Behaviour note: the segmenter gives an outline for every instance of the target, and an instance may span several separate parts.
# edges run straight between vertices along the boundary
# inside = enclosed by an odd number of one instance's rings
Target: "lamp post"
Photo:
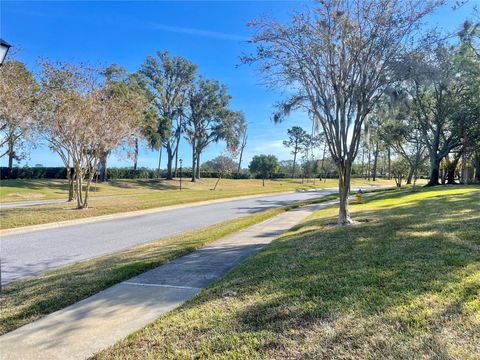
[[[0,38],[0,66],[2,65],[10,48],[11,48],[11,45],[4,40]]]
[[[2,65],[11,46],[11,45],[2,39],[0,37],[0,66]],[[1,267],[1,238],[0,241],[0,295],[2,291],[2,286]]]
[[[179,159],[180,167],[180,192],[182,189],[182,168],[183,160],[181,159]]]

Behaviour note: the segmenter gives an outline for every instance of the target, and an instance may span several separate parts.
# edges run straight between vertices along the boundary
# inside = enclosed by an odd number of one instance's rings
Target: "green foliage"
[[[237,169],[238,165],[233,159],[227,156],[221,155],[215,158],[210,160],[203,163],[201,167],[202,171],[202,174],[204,174],[204,171],[214,172],[227,175],[227,174],[232,173]]]
[[[250,172],[254,174],[258,174],[264,179],[269,178],[272,174],[276,172],[278,168],[278,160],[276,156],[272,155],[257,155],[253,157],[249,167]]]

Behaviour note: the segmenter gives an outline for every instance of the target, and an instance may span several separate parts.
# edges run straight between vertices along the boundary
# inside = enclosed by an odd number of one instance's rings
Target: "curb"
[[[199,201],[175,205],[171,205],[146,209],[133,211],[114,213],[115,214],[102,215],[78,219],[68,220],[52,223],[24,226],[23,227],[4,229],[0,230],[0,236],[3,236],[21,234],[36,231],[63,227],[72,225],[85,224],[108,220],[126,218],[155,213],[160,212],[180,209],[184,208],[201,206],[206,205],[231,201],[241,200],[274,195],[291,194],[299,191],[289,191],[287,192],[280,192],[232,197],[222,198],[213,200]],[[317,189],[321,191],[326,189]]]

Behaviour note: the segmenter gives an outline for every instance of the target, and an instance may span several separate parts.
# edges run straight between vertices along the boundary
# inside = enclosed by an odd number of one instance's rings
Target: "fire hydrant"
[[[361,189],[360,188],[356,195],[357,201],[358,204],[362,204],[363,197],[363,193]]]

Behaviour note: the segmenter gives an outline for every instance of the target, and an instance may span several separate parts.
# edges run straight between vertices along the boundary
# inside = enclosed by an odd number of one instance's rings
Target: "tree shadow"
[[[385,323],[408,341],[427,332],[423,346],[437,356],[446,358],[450,356],[445,344],[436,340],[435,334],[440,334],[442,326],[450,319],[461,315],[467,303],[472,303],[480,291],[480,284],[471,281],[466,283],[464,279],[480,269],[480,208],[479,193],[442,195],[440,190],[433,189],[436,194],[424,199],[409,200],[407,204],[374,211],[357,211],[354,217],[371,219],[369,223],[343,228],[325,227],[332,219],[316,219],[308,221],[296,228],[297,233],[282,237],[256,254],[195,300],[184,306],[185,311],[207,304],[221,302],[226,291],[235,291],[246,305],[229,310],[228,323],[235,324],[235,334],[270,333],[279,338],[293,339],[315,331],[320,324],[334,324],[341,318],[384,319]],[[363,328],[364,333],[356,339],[347,327],[335,335],[339,338],[326,345],[332,346],[344,336],[349,345],[361,348],[374,329]],[[279,339],[258,344],[258,351],[265,354],[283,345]],[[407,356],[407,345],[394,356]],[[380,195],[371,195],[370,202],[384,197]],[[406,195],[388,193],[388,197],[401,197]],[[246,282],[243,274],[250,274]]]
[[[111,180],[107,183],[113,187],[125,189],[140,189],[163,190],[172,190],[179,189],[179,180],[175,179],[171,180],[159,179],[140,179],[136,180],[132,180],[128,181],[120,180]],[[183,179],[182,184],[182,188],[187,189],[185,182]]]

